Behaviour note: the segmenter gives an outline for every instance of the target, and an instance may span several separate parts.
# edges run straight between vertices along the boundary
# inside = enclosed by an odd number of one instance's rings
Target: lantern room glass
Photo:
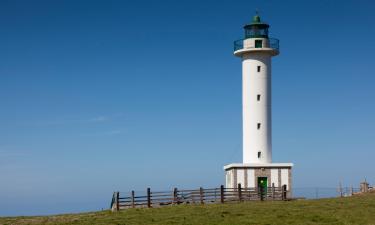
[[[245,38],[268,38],[268,30],[269,26],[265,24],[253,24],[251,25],[245,26]]]

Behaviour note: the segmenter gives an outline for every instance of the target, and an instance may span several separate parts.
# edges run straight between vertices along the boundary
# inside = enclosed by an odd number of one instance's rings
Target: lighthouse
[[[234,163],[224,166],[226,177],[226,188],[237,188],[239,184],[245,188],[264,188],[261,190],[266,190],[271,187],[279,187],[286,186],[289,194],[291,193],[292,163],[272,163],[272,114],[271,81],[272,76],[271,63],[272,57],[279,55],[279,40],[274,38],[269,37],[269,24],[262,22],[260,17],[257,13],[253,18],[251,23],[244,25],[244,38],[234,42],[234,55],[240,58],[242,63],[242,93],[243,145],[243,163]]]

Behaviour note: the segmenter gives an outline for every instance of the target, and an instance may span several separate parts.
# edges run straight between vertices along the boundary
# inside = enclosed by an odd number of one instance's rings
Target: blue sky
[[[242,25],[250,21],[258,7],[262,19],[270,23],[271,36],[280,39],[281,54],[273,59],[273,162],[294,162],[293,182],[295,187],[336,187],[340,181],[346,186],[357,185],[366,177],[370,183],[375,184],[373,161],[375,157],[374,53],[375,49],[375,4],[370,1],[224,1],[0,1],[0,215],[32,215],[97,210],[108,207],[113,191],[143,190],[147,188],[167,190],[173,187],[213,187],[224,183],[223,165],[242,161],[241,84],[241,60],[232,55],[233,41],[243,37]]]

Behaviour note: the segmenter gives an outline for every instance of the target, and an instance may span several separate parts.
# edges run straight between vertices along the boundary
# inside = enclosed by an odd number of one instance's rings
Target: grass
[[[113,213],[109,211],[105,211],[89,213],[58,215],[54,216],[20,217],[6,217],[0,218],[0,225],[16,224],[22,225],[67,224],[90,225],[140,225],[144,224],[167,225],[175,224],[198,225],[206,224],[219,225],[234,225],[238,224],[245,225],[310,225],[314,224],[345,225],[375,225],[375,194],[368,194],[353,197],[312,200],[302,200],[287,202],[275,201],[277,202],[250,202],[227,204],[197,205],[183,205],[149,209],[131,209]]]

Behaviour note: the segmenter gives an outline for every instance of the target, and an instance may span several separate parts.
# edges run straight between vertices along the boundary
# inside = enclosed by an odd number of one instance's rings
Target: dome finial
[[[257,8],[255,12],[257,14],[253,17],[253,21],[251,22],[256,23],[261,23],[261,20],[259,15],[259,11]]]

